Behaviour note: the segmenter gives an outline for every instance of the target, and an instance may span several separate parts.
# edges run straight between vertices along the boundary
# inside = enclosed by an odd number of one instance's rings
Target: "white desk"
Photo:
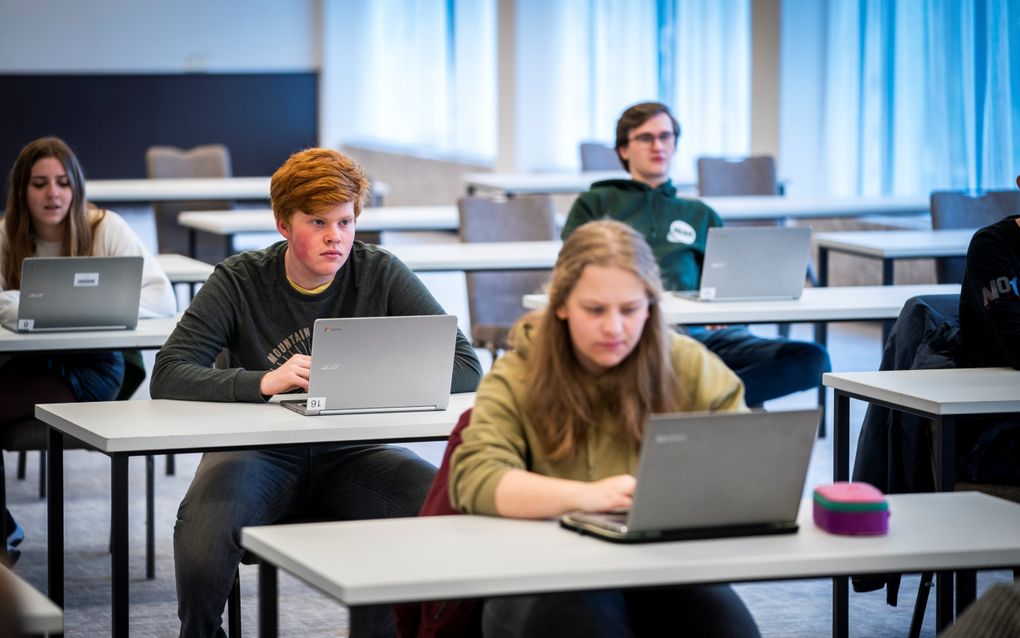
[[[124,179],[90,180],[86,181],[86,196],[88,200],[100,203],[139,202],[221,200],[269,200],[271,177],[232,177],[228,178],[147,179]],[[372,185],[372,193],[381,197],[385,195],[388,190],[387,184],[375,181]]]
[[[819,248],[819,261],[818,276],[820,286],[827,286],[830,252],[839,252],[881,260],[883,265],[883,285],[891,285],[893,281],[893,261],[897,259],[909,259],[965,256],[971,239],[976,229],[944,229],[924,231],[866,231],[814,233],[811,241]]]
[[[678,325],[805,322],[864,321],[896,319],[906,299],[917,295],[959,293],[960,287],[956,284],[939,285],[879,286],[860,286],[817,288],[806,288],[798,300],[701,302],[668,294],[664,296],[661,304],[667,323]],[[527,308],[543,308],[547,303],[546,295],[525,295],[523,305]]]
[[[212,273],[214,266],[190,257],[177,254],[157,254],[155,259],[172,284],[185,283],[189,284],[204,283]]]
[[[244,528],[241,545],[262,558],[260,579],[275,583],[278,567],[351,607],[351,635],[358,636],[365,627],[362,605],[608,588],[821,577],[876,572],[907,572],[932,569],[1008,567],[1020,561],[1020,506],[978,493],[949,494],[895,495],[889,498],[892,515],[888,537],[852,537],[831,535],[814,527],[809,500],[804,502],[799,516],[800,532],[789,535],[645,544],[626,547],[561,530],[555,522],[504,519],[480,516],[450,516]],[[261,596],[261,635],[276,635],[276,598]],[[848,610],[844,604],[841,617],[834,616],[834,634],[846,636]]]
[[[928,195],[918,196],[844,197],[839,198],[823,197],[747,196],[703,197],[702,201],[712,208],[726,221],[752,221],[811,218],[854,217],[877,215],[893,216],[927,214],[930,206]]]
[[[938,470],[936,479],[938,490],[951,490],[955,482],[955,417],[970,415],[1020,412],[1020,371],[1009,368],[965,368],[960,369],[911,370],[827,373],[823,377],[823,385],[833,388],[835,412],[834,419],[834,480],[847,480],[849,476],[849,400],[853,398],[916,414],[934,420],[937,426],[936,459]]]
[[[363,232],[402,231],[455,231],[460,227],[457,206],[389,206],[364,208],[358,218],[357,230]],[[178,223],[190,230],[190,244],[193,257],[196,230],[225,237],[228,254],[233,254],[233,237],[238,234],[255,233],[273,233],[277,231],[272,210],[258,210],[204,211],[186,211],[179,214]]]
[[[51,333],[16,333],[5,328],[0,328],[0,353],[19,354],[59,351],[113,350],[134,349],[159,349],[176,326],[179,316],[165,318],[140,319],[135,330],[82,331]]]
[[[953,490],[955,485],[955,438],[957,417],[969,415],[1020,412],[1020,371],[1007,368],[973,368],[832,373],[823,374],[823,385],[834,389],[834,407],[833,476],[836,481],[849,480],[850,417],[849,401],[854,398],[931,419],[935,425],[935,477],[936,489],[943,492]],[[936,585],[937,599],[937,626],[941,631],[952,619],[952,577],[940,572]],[[964,602],[973,598],[974,579],[971,575],[960,580],[958,598]],[[846,589],[847,584],[844,579],[836,588]]]
[[[562,243],[558,241],[537,241],[533,242],[493,242],[434,244],[401,244],[382,247],[396,256],[411,269],[418,272],[445,271],[541,270],[550,269],[555,265]]]
[[[89,403],[43,404],[36,406],[35,416],[49,425],[48,571],[49,596],[58,606],[63,603],[64,572],[63,477],[63,433],[68,435],[111,457],[112,515],[112,590],[113,636],[128,635],[128,516],[127,471],[129,456],[222,449],[258,448],[344,442],[379,442],[441,440],[447,437],[463,411],[474,404],[474,394],[454,394],[446,411],[306,417],[274,404],[222,403],[159,400]]]
[[[29,635],[62,633],[64,629],[63,616],[62,610],[45,596],[34,588],[15,573],[0,564],[0,580],[6,581],[12,590],[16,601],[19,625],[24,633]]]
[[[469,173],[464,175],[464,181],[468,194],[473,194],[479,190],[494,191],[509,196],[539,194],[569,194],[587,191],[594,182],[609,179],[627,179],[631,178],[624,170],[617,171],[597,171],[574,173]]]

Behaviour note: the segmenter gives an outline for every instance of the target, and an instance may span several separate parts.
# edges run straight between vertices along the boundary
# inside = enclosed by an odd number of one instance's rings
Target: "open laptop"
[[[804,411],[654,415],[648,422],[641,451],[636,487],[630,512],[598,513],[569,513],[560,519],[563,527],[611,541],[627,543],[788,533],[797,531],[796,520],[821,409],[816,408]]]
[[[5,322],[4,327],[17,332],[43,332],[132,329],[137,326],[143,264],[142,256],[116,256],[112,257],[61,257],[27,258],[23,260],[18,315],[15,323]]]
[[[409,316],[319,319],[314,322],[308,399],[281,401],[281,405],[307,416],[355,413],[443,410],[449,403],[457,329],[457,317],[449,315]]]
[[[745,227],[741,228],[715,227],[708,232],[699,291],[695,293],[679,295],[692,297],[702,301],[796,299],[801,296],[805,283],[811,236],[811,228],[763,227]]]

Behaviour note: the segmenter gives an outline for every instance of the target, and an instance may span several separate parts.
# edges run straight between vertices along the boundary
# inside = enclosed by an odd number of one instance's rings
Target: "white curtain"
[[[626,107],[642,101],[663,101],[671,106],[683,129],[673,174],[682,181],[694,180],[693,158],[701,154],[724,155],[746,154],[749,148],[750,103],[750,33],[748,0],[613,0],[569,1],[517,0],[518,109],[523,122],[518,159],[522,169],[540,171],[579,169],[578,143],[587,140],[614,141],[616,121]]]
[[[417,147],[448,153],[489,158],[495,155],[496,135],[495,83],[496,79],[495,0],[323,0],[322,110],[325,118],[321,123],[323,143],[333,146],[350,141],[371,141],[408,148]]]
[[[916,194],[938,189],[1010,189],[1020,166],[1020,0],[857,0],[829,4],[822,141],[827,191],[836,195]]]

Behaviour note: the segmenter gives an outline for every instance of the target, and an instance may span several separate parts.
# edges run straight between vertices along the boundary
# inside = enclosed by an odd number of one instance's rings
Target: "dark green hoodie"
[[[722,220],[710,207],[695,199],[678,198],[671,180],[655,188],[634,180],[613,179],[594,183],[589,191],[581,194],[572,206],[562,233],[564,239],[575,229],[584,223],[601,219],[613,219],[627,224],[644,235],[652,249],[659,266],[664,287],[668,290],[698,290],[708,228],[722,225]]]

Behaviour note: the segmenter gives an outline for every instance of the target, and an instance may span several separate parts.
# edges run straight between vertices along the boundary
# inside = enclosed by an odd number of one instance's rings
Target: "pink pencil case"
[[[815,488],[813,496],[813,518],[817,526],[830,533],[846,535],[882,535],[888,533],[888,521],[890,514],[884,494],[872,485],[860,482],[837,482]]]

